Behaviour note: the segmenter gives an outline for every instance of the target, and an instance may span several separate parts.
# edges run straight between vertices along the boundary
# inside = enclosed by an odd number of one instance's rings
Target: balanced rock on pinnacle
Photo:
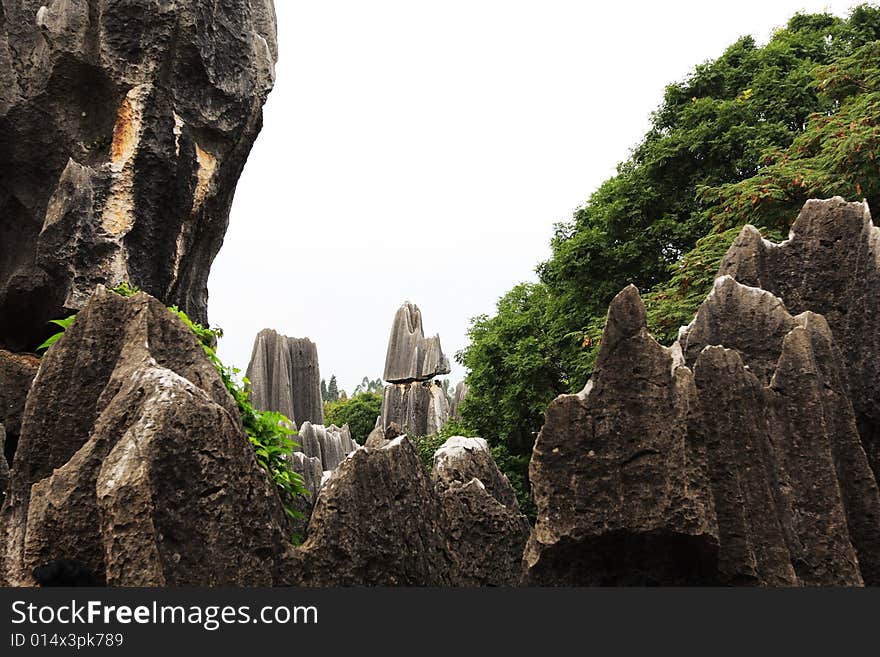
[[[385,388],[381,413],[378,426],[384,429],[395,423],[408,433],[419,436],[435,433],[449,420],[450,402],[443,386],[433,378],[450,372],[450,365],[447,357],[443,354],[439,336],[425,339],[420,309],[414,304],[407,302],[397,310],[393,323],[387,351],[384,378],[390,383]]]
[[[425,338],[421,313],[415,304],[407,302],[399,308],[395,316],[387,349],[384,378],[388,383],[408,383],[416,381],[428,381],[437,376],[451,372],[448,359],[442,352],[439,336]]]

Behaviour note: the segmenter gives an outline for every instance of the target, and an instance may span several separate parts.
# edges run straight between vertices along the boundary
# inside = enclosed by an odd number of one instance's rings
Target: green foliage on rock
[[[198,339],[207,357],[217,370],[225,386],[237,404],[244,430],[252,444],[257,462],[267,473],[278,491],[286,514],[292,519],[298,519],[303,516],[296,508],[294,502],[297,496],[310,494],[306,488],[301,475],[290,468],[289,457],[297,445],[291,437],[297,433],[291,429],[293,423],[280,413],[257,410],[249,401],[248,382],[246,377],[239,382],[240,370],[223,364],[216,353],[217,341],[223,334],[222,329],[205,327],[193,321],[175,305],[168,310],[181,320]],[[62,327],[62,331],[52,336],[41,348],[48,348],[62,337],[65,331],[73,322],[76,316],[72,315],[66,319],[52,322]],[[112,290],[126,298],[136,295],[141,290],[124,282]],[[294,534],[294,542],[299,540]]]
[[[364,392],[353,395],[350,399],[341,399],[337,401],[327,401],[324,405],[324,420],[326,425],[334,424],[340,426],[348,424],[353,439],[363,445],[376,423],[376,418],[381,414],[382,395],[374,392]],[[330,380],[335,383],[335,378]]]
[[[737,41],[718,58],[698,65],[686,80],[668,86],[647,134],[618,169],[576,212],[572,221],[556,225],[550,260],[538,266],[539,283],[518,285],[499,301],[495,315],[473,318],[469,334],[470,344],[456,356],[469,370],[469,394],[461,415],[483,436],[496,436],[514,458],[528,458],[548,403],[559,393],[581,390],[591,374],[610,299],[628,284],[636,284],[646,301],[650,329],[664,344],[673,341],[680,325],[688,323],[710,287],[724,253],[744,223],[755,223],[770,240],[784,236],[806,197],[841,195],[850,200],[866,199],[880,205],[880,172],[877,161],[880,111],[880,8],[862,4],[845,19],[826,14],[797,14],[762,47],[748,36]]]
[[[521,511],[533,521],[535,517],[535,508],[531,497],[528,476],[528,458],[511,454],[504,443],[487,439],[494,459],[499,469],[508,479],[515,493]],[[427,436],[416,437],[410,436],[416,447],[426,471],[430,473],[433,467],[433,458],[436,451],[452,436],[476,437],[481,435],[460,420],[452,419],[444,425],[440,432]]]

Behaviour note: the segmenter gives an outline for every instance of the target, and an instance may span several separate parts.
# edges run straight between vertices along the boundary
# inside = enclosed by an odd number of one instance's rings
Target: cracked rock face
[[[303,451],[308,457],[317,458],[321,464],[322,471],[332,471],[352,452],[360,448],[352,438],[347,424],[341,428],[334,425],[327,427],[306,422],[300,427],[298,436],[293,438],[300,445],[297,449]]]
[[[406,432],[415,436],[425,436],[437,433],[449,419],[449,401],[441,385],[435,382],[415,382],[404,384],[393,384],[386,386],[384,393],[380,426],[387,428],[393,423],[398,425]]]
[[[644,306],[632,285],[612,300],[602,345],[591,381],[581,394],[560,396],[550,404],[530,462],[530,478],[537,511],[537,522],[525,552],[526,582],[532,585],[626,585],[714,583],[718,556],[718,528],[713,506],[706,446],[689,431],[696,405],[696,390],[691,371],[685,366],[679,350],[662,347],[647,333]]]
[[[745,227],[721,264],[719,275],[730,275],[743,284],[764,289],[778,297],[793,314],[810,311],[823,315],[828,322],[844,362],[844,370],[861,438],[875,475],[880,479],[880,333],[877,329],[880,306],[880,228],[875,226],[866,203],[848,203],[838,197],[826,200],[811,200],[807,202],[792,227],[789,240],[777,245],[763,240],[755,228]]]
[[[443,586],[452,584],[453,563],[443,525],[443,511],[414,446],[406,437],[398,437],[379,448],[358,450],[339,465],[318,496],[309,526],[308,540],[299,548],[289,551],[285,572],[291,585],[310,586],[352,586],[375,585]]]
[[[21,0],[0,6],[0,344],[17,351],[31,349],[48,334],[47,322],[83,307],[98,282],[112,286],[127,280],[169,305],[176,304],[196,321],[207,324],[207,283],[210,267],[224,237],[235,186],[262,121],[262,106],[272,86],[277,53],[272,0],[183,0],[151,3],[101,0]]]
[[[316,345],[307,338],[289,338],[270,329],[264,329],[256,336],[250,362],[247,369],[247,378],[251,381],[250,398],[255,407],[261,410],[280,412],[298,425],[308,422],[318,425],[323,424],[323,405],[320,388],[320,372]]]
[[[522,549],[528,536],[528,522],[519,510],[511,486],[495,464],[484,440],[453,436],[436,453],[430,478],[424,469],[414,445],[405,435],[377,441],[354,452],[337,467],[319,490],[308,528],[308,538],[301,547],[287,551],[281,584],[303,586],[508,586],[520,583]]]
[[[672,348],[661,347],[647,333],[644,307],[634,287],[623,291],[611,304],[603,342],[592,378],[581,394],[560,396],[550,405],[529,468],[539,518],[525,554],[526,581],[535,584],[618,584],[622,583],[843,586],[880,584],[880,493],[869,460],[870,446],[857,401],[873,395],[872,337],[846,343],[853,326],[876,327],[879,289],[875,284],[856,289],[855,270],[872,282],[877,233],[862,205],[833,200],[807,203],[794,227],[791,239],[778,247],[762,241],[748,226],[728,253],[711,293]],[[831,289],[839,296],[826,317],[807,305],[830,307]],[[842,244],[848,246],[853,262],[843,262]],[[804,264],[798,276],[794,264]]]
[[[27,396],[40,364],[40,360],[31,354],[17,354],[0,349],[0,425],[4,425],[6,432],[6,445],[4,451],[7,462],[11,463],[17,446],[25,404]]]
[[[63,337],[45,356],[27,402],[11,480],[0,518],[0,578],[7,585],[33,585],[33,568],[61,559],[74,560],[93,573],[98,583],[114,586],[169,586],[272,585],[277,561],[285,542],[282,506],[264,471],[257,464],[233,400],[194,335],[158,301],[142,293],[126,300],[100,286]]]
[[[765,290],[744,286],[727,276],[717,279],[715,288],[681,337],[688,362],[695,370],[702,423],[694,429],[705,438],[710,458],[715,505],[721,537],[720,569],[725,582],[770,585],[855,585],[880,583],[880,496],[860,440],[846,382],[844,362],[825,317],[808,311],[793,317],[778,298]]]
[[[515,586],[520,582],[522,554],[529,535],[529,522],[520,511],[514,492],[509,482],[496,466],[485,439],[455,436],[450,438],[434,454],[432,480],[443,511],[445,529],[454,563],[454,584],[458,586]]]
[[[461,406],[468,393],[469,387],[465,381],[459,381],[455,387],[453,399],[450,405],[450,417],[456,419],[460,419],[461,415]]]

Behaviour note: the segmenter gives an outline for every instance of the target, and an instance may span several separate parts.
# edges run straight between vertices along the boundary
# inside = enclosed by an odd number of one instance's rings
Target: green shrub
[[[361,392],[348,399],[340,399],[336,401],[327,401],[324,405],[325,424],[340,426],[348,424],[352,436],[359,444],[363,444],[375,426],[377,417],[381,413],[382,395],[374,392]]]
[[[222,329],[205,327],[193,321],[176,306],[168,310],[180,319],[197,337],[210,361],[217,370],[225,386],[236,402],[244,429],[253,447],[257,462],[264,468],[277,489],[287,516],[293,519],[300,519],[303,515],[295,509],[294,500],[301,495],[309,495],[301,475],[291,470],[288,458],[297,445],[291,437],[297,433],[291,429],[293,423],[280,413],[258,410],[250,403],[248,391],[249,382],[246,377],[238,382],[239,369],[224,365],[216,354],[217,341],[223,334]],[[52,320],[63,330],[50,337],[39,349],[44,350],[59,340],[75,319],[74,315],[62,320]],[[137,288],[124,283],[112,290],[124,297],[129,297],[139,292]],[[298,543],[299,539],[294,533],[293,540]]]

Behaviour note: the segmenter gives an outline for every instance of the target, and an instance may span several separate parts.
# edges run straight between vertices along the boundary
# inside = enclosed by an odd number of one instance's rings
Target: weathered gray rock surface
[[[212,262],[223,240],[235,186],[262,122],[262,106],[273,84],[277,56],[274,9],[271,0],[187,0],[149,4],[103,0],[25,0],[4,3],[0,16],[0,345],[18,351],[32,349],[50,332],[46,322],[83,307],[98,282],[112,286],[128,280],[168,304],[176,304],[197,322],[207,323],[207,280]]]
[[[713,505],[706,448],[688,430],[697,401],[692,372],[685,366],[679,350],[661,347],[646,331],[644,304],[632,285],[617,296],[610,306],[605,334],[592,379],[581,394],[560,396],[550,405],[530,463],[530,477],[538,518],[525,554],[526,582],[532,585],[596,585],[699,584],[716,583],[719,532]]]
[[[421,313],[417,305],[407,302],[396,312],[388,345],[384,374],[384,379],[390,383],[404,383],[416,381],[428,381],[437,376],[451,372],[448,359],[442,352],[439,336],[425,338]]]
[[[297,449],[303,451],[307,456],[317,458],[321,464],[323,471],[332,471],[352,452],[358,449],[359,445],[352,439],[348,424],[341,428],[331,425],[327,427],[306,422],[299,429],[299,435],[294,439],[301,445]]]
[[[298,496],[294,502],[294,508],[302,515],[301,519],[291,519],[292,530],[301,540],[306,536],[309,522],[317,496],[321,488],[324,472],[320,458],[306,455],[303,451],[295,451],[290,456],[291,469],[302,476],[305,487],[309,492],[308,496]]]
[[[323,425],[323,406],[320,387],[320,372],[316,345],[306,338],[289,338],[270,329],[263,329],[255,339],[251,359],[247,369],[247,376],[251,383],[251,400],[257,409],[280,412],[298,425],[307,422]]]
[[[433,377],[450,372],[449,361],[442,351],[439,336],[425,339],[420,309],[407,301],[396,313],[387,350],[384,378],[390,383],[385,387],[381,414],[376,427],[387,429],[393,422],[410,435],[421,436],[435,433],[449,420],[450,402],[444,389],[439,382],[433,381]]]
[[[398,585],[443,586],[453,583],[453,562],[443,525],[443,511],[414,446],[406,437],[398,437],[380,448],[359,450],[340,464],[318,495],[310,523],[308,538],[300,548],[288,551],[288,561],[284,569],[290,584],[308,586]]]
[[[794,316],[788,303],[773,292],[721,276],[694,319],[671,348],[660,347],[646,332],[644,306],[632,286],[614,299],[593,376],[582,394],[561,396],[551,404],[529,468],[539,518],[525,554],[526,581],[535,584],[660,583],[853,586],[880,583],[880,494],[865,449],[865,426],[852,399],[872,392],[871,337],[857,347],[842,344],[846,331],[805,306],[806,289],[820,306],[831,299],[821,280],[824,275],[840,294],[835,311],[843,327],[850,321],[865,328],[876,326],[879,288],[851,289],[853,270],[860,267],[869,281],[875,261],[876,232],[861,206],[834,200],[808,203],[794,227],[791,240],[775,248],[746,227],[722,265],[722,275],[739,266],[740,277],[765,286],[755,272],[773,271],[800,313]],[[845,264],[836,249],[847,243],[855,262]],[[794,271],[797,261],[805,264],[800,276]],[[864,389],[851,392],[860,381]]]
[[[523,550],[529,535],[529,525],[525,516],[521,513],[513,490],[509,482],[496,466],[485,439],[455,436],[450,438],[435,452],[432,473],[432,479],[443,513],[443,523],[453,561],[453,583],[458,586],[514,586],[520,582]]]
[[[456,385],[452,401],[450,405],[450,418],[460,419],[461,415],[461,406],[468,393],[468,384],[463,380]]]
[[[681,338],[687,359],[694,367],[702,412],[701,434],[706,438],[712,464],[715,506],[722,535],[720,568],[728,582],[764,584],[847,585],[880,583],[880,497],[857,432],[853,407],[848,397],[844,364],[826,319],[809,311],[792,318],[779,299],[764,290],[743,286],[726,276],[717,280],[713,291]]]
[[[391,384],[385,387],[380,425],[387,428],[393,423],[399,425],[403,431],[415,436],[431,435],[439,431],[449,419],[449,400],[439,382],[430,381],[401,384]]]
[[[875,475],[880,479],[880,333],[877,329],[880,307],[880,230],[872,221],[867,204],[846,202],[838,196],[832,199],[808,201],[793,225],[789,239],[778,245],[763,240],[753,227],[745,227],[722,263],[719,275],[729,274],[743,284],[767,290],[782,300],[794,315],[808,310],[825,316],[845,363],[844,373],[862,441]]]
[[[4,425],[6,432],[6,445],[4,452],[7,461],[11,462],[14,454],[21,428],[21,423],[27,396],[40,364],[39,359],[29,354],[17,354],[0,349],[0,425]]]
[[[100,286],[67,333],[45,356],[28,398],[8,493],[0,514],[0,579],[7,585],[31,585],[33,568],[58,559],[72,559],[92,571],[98,582],[116,586],[271,585],[275,580],[277,558],[285,547],[286,524],[277,493],[256,461],[235,404],[194,335],[158,301],[142,293],[126,300]]]
[[[1,506],[5,498],[5,494],[9,481],[9,469],[8,462],[5,456],[6,433],[4,426],[0,423],[0,504]]]

